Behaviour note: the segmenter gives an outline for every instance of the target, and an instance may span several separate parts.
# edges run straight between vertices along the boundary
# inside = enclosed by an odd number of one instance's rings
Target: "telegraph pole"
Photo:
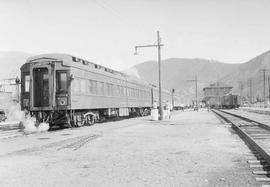
[[[172,92],[172,110],[174,110],[174,97],[175,89],[172,89],[171,94]]]
[[[197,87],[197,82],[198,82],[197,78],[197,74],[195,74],[195,79],[193,80],[188,80],[186,81],[195,82],[195,100],[196,98],[195,103],[196,107],[198,108],[198,100]]]
[[[249,78],[248,83],[250,90],[249,89],[250,93],[250,103],[252,103],[253,96],[252,95],[252,79],[250,79]]]
[[[197,73],[195,76],[195,85],[196,91],[195,89],[196,95],[196,106],[198,109],[198,100],[197,87]]]
[[[161,39],[159,33],[159,31],[157,31],[157,44],[151,45],[145,45],[135,46],[135,53],[133,54],[137,55],[138,54],[137,51],[138,48],[153,47],[157,47],[158,51],[158,72],[159,88],[159,110],[160,118],[158,119],[163,120],[163,113],[162,96],[162,92],[161,75],[161,47],[165,45],[161,44]]]
[[[242,105],[243,101],[243,90],[244,86],[242,82],[240,81],[238,81],[239,86],[240,90],[240,105]]]
[[[263,95],[264,101],[263,99],[264,103],[264,108],[265,106],[265,79],[266,69],[265,68],[260,70],[263,74],[263,82],[264,90],[263,88],[264,92],[263,90]]]
[[[269,91],[268,95],[270,101],[270,77],[268,75],[268,93]]]
[[[159,102],[160,110],[159,108],[160,112],[160,120],[163,120],[163,112],[162,97],[162,88],[161,84],[162,86],[161,81],[161,45],[160,47],[161,42],[160,35],[159,36],[159,31],[157,31],[157,39],[158,45],[157,43],[158,51],[158,63],[159,77],[158,75],[159,79]]]

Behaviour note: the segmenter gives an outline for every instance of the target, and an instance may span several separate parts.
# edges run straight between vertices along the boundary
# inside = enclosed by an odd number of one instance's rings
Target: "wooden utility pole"
[[[268,75],[268,97],[270,101],[270,77]]]
[[[159,31],[157,31],[157,44],[151,45],[143,45],[135,46],[135,53],[133,54],[137,55],[138,54],[137,51],[138,48],[153,47],[157,47],[158,51],[158,72],[159,88],[159,110],[160,118],[158,119],[163,120],[163,113],[162,96],[162,91],[161,74],[161,47],[165,45],[161,44],[161,39],[159,33]]]
[[[250,91],[249,95],[250,99],[250,103],[254,102],[253,101],[252,90],[252,79],[249,79],[248,81],[249,89],[250,87],[249,93]]]
[[[198,99],[197,86],[197,73],[195,76],[195,87],[196,91],[195,89],[196,95],[196,106],[198,109]]]
[[[243,103],[243,90],[244,86],[242,82],[240,81],[238,81],[240,92],[240,105],[244,104]]]
[[[195,74],[195,79],[193,80],[186,80],[188,81],[195,82],[195,100],[196,98],[195,103],[196,107],[198,108],[198,100],[197,87],[197,82],[198,82],[197,78],[197,74]]]
[[[174,110],[174,97],[175,89],[172,89],[172,93],[171,91],[172,95],[172,110]]]
[[[264,85],[263,92],[263,96],[264,100],[263,98],[264,105],[264,107],[266,103],[264,102],[266,101],[265,96],[265,79],[266,69],[265,68],[260,70],[263,74],[263,87]]]

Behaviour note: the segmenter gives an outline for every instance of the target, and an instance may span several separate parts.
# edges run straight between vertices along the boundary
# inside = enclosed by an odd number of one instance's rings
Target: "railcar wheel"
[[[89,126],[94,125],[96,120],[95,121],[95,116],[93,115],[89,115],[91,114],[85,116],[85,125]]]
[[[82,116],[78,115],[74,118],[75,126],[78,127],[84,126],[84,122],[85,123],[83,119],[82,120]]]

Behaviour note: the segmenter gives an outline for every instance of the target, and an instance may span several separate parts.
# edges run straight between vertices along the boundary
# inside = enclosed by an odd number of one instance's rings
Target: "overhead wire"
[[[128,20],[124,17],[121,15],[121,13],[106,2],[101,0],[93,0],[93,2],[101,8],[109,13],[115,17],[119,21],[123,24],[127,26],[129,28],[133,27],[131,28],[136,30],[141,34],[145,35],[145,32],[140,28],[144,28],[140,25],[134,26],[134,22],[133,25],[131,25],[129,20]]]

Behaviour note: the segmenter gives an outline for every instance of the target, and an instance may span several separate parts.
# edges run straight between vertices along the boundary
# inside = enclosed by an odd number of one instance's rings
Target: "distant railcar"
[[[238,108],[240,106],[240,102],[239,97],[238,95],[228,94],[229,95],[225,95],[221,97],[221,108],[232,109],[234,108]]]
[[[146,82],[126,75],[122,73],[76,57],[64,54],[47,54],[30,57],[27,61],[21,68],[21,105],[22,109],[27,110],[41,122],[45,121],[50,123],[50,125],[68,124],[70,127],[75,126],[90,125],[101,118],[111,116],[128,116],[132,114],[146,115],[149,111],[154,101],[159,99],[156,97],[157,89]],[[167,101],[171,101],[169,92],[163,91],[163,104]]]

